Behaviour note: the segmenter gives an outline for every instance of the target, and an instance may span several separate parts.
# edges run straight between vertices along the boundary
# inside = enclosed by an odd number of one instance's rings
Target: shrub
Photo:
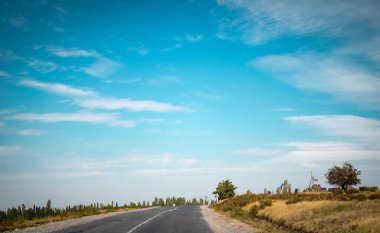
[[[258,212],[260,209],[260,207],[256,205],[252,206],[249,210],[248,215],[249,213],[249,217],[253,218],[257,217]]]
[[[374,192],[378,189],[377,186],[361,186],[363,187],[359,187],[359,191],[367,191]]]
[[[268,199],[262,199],[258,202],[260,202],[260,209],[264,209],[265,207],[273,205],[272,204],[272,200]]]
[[[367,197],[371,200],[380,199],[380,194],[378,193],[374,193],[368,196],[370,197]]]
[[[366,196],[362,194],[357,194],[359,195],[355,195],[354,198],[355,199],[359,201],[363,201],[367,200],[367,197]]]
[[[343,201],[348,201],[351,199],[345,194],[339,194],[338,196],[337,194],[337,199]]]
[[[348,194],[352,194],[359,193],[359,190],[355,189],[349,189],[345,192]]]
[[[342,194],[343,192],[343,190],[341,189],[332,189],[332,192],[335,194]]]
[[[303,199],[299,197],[294,197],[296,198],[292,198],[287,201],[286,202],[287,205],[291,204],[295,204],[299,202],[303,201]]]

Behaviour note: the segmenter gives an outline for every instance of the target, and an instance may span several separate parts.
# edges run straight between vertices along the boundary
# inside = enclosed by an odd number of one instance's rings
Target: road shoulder
[[[211,229],[216,233],[237,233],[235,232],[244,233],[256,233],[263,232],[263,231],[259,229],[238,220],[230,218],[223,214],[217,212],[207,206],[201,206],[201,213]]]

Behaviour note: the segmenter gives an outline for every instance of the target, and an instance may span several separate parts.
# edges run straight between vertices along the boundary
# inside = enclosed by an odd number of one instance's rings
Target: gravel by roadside
[[[222,214],[216,212],[212,209],[207,206],[201,206],[201,210],[202,214],[212,230],[216,233],[255,233],[264,232],[261,230],[253,227],[247,224],[242,222],[235,219],[230,218]]]
[[[69,227],[84,224],[104,218],[113,216],[127,212],[143,211],[151,208],[147,208],[145,209],[141,209],[125,211],[115,212],[96,215],[88,216],[83,217],[79,218],[65,220],[54,222],[47,223],[39,226],[34,227],[30,227],[21,229],[17,229],[13,231],[7,231],[6,233],[12,232],[23,233],[50,233]]]

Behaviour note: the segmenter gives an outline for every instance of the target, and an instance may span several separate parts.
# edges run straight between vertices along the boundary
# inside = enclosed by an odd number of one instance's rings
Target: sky
[[[380,186],[380,16],[379,1],[250,1],[246,0],[120,1],[85,0],[81,1],[39,1],[3,0],[0,6],[0,209],[23,203],[43,205],[49,199],[58,207],[74,204],[150,201],[155,197],[180,196],[213,198],[212,192],[220,180],[229,179],[238,187],[236,193],[274,191],[286,178],[295,189],[308,187],[311,171],[327,187],[324,175],[331,166],[350,162],[361,171],[362,185]]]

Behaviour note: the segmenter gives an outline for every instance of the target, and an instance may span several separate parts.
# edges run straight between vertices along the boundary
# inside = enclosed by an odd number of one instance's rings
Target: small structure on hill
[[[318,192],[322,191],[321,185],[319,184],[319,180],[313,176],[312,171],[311,174],[308,190],[311,191]]]

